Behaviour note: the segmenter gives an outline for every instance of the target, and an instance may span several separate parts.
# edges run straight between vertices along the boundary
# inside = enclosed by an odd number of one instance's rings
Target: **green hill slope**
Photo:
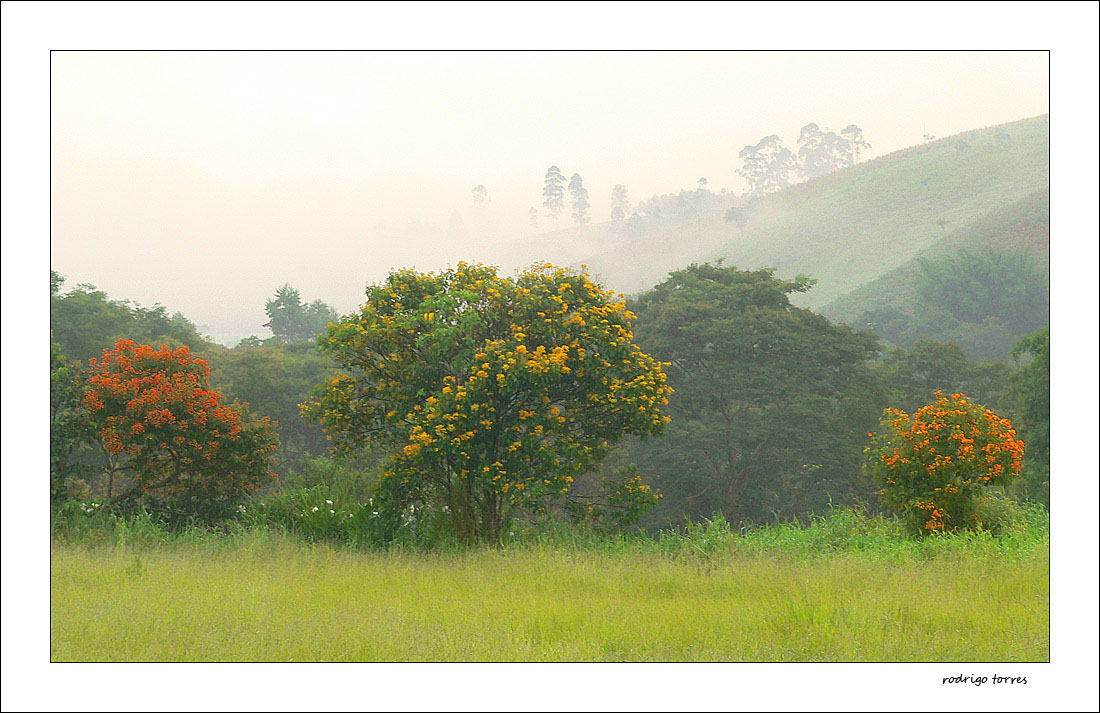
[[[821,310],[826,316],[863,328],[871,326],[886,342],[909,349],[920,339],[957,343],[972,359],[1007,360],[1018,340],[1049,323],[1049,190],[1035,192],[948,235],[905,264],[847,294]]]
[[[572,264],[584,263],[609,286],[629,294],[644,290],[663,280],[668,272],[694,262],[721,258],[742,268],[775,267],[783,278],[805,273],[818,279],[818,285],[803,297],[800,304],[817,309],[904,264],[944,239],[945,235],[1048,187],[1049,119],[1046,115],[977,130],[899,151],[745,204],[741,209],[746,221],[740,226],[726,222],[718,210],[691,220],[650,219],[616,224],[600,224],[531,239],[515,246],[517,262],[545,259]]]
[[[820,310],[825,316],[855,325],[866,312],[893,308],[906,310],[918,300],[916,281],[919,270],[919,259],[943,259],[963,249],[974,252],[986,247],[1004,250],[1025,250],[1046,266],[1049,259],[1049,191],[1041,189],[956,231],[924,250],[917,256],[903,265],[841,297]]]

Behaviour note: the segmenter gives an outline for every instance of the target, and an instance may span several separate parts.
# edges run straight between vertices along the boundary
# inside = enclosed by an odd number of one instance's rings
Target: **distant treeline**
[[[851,123],[838,133],[810,122],[800,130],[796,151],[788,150],[778,135],[768,135],[754,145],[746,145],[740,152],[741,165],[736,171],[750,187],[746,197],[758,197],[779,191],[803,181],[821,177],[857,163],[862,153],[871,147],[859,126]],[[708,191],[709,179],[700,176],[693,191],[682,190],[668,196],[654,196],[631,207],[628,188],[620,183],[612,187],[610,220],[617,221],[629,219],[672,217],[686,218],[699,216],[708,205],[718,204],[728,207],[734,193],[727,194],[724,188],[717,194]],[[543,180],[542,201],[543,213],[533,206],[528,211],[531,228],[537,230],[540,226],[540,218],[549,218],[556,226],[566,211],[566,196],[568,192],[572,221],[581,226],[592,221],[590,195],[581,175],[574,172],[569,180],[556,164],[547,169]],[[470,190],[475,208],[482,209],[490,203],[489,189],[482,183]]]
[[[1003,249],[986,246],[974,251],[963,248],[942,258],[919,258],[912,281],[915,295],[908,304],[886,305],[865,311],[859,320],[890,343],[910,348],[922,339],[958,343],[968,354],[987,359],[1001,358],[1010,353],[1020,339],[1047,325],[1049,321],[1049,282],[1046,268],[1028,251],[1021,249]]]

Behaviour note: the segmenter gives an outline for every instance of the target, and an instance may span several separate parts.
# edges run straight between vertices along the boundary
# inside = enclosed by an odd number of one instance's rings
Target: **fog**
[[[579,172],[591,196],[593,222],[608,220],[612,185],[625,184],[632,202],[694,187],[705,176],[710,190],[745,191],[737,172],[741,147],[776,133],[792,148],[801,127],[811,121],[836,130],[855,122],[871,144],[865,159],[920,143],[924,134],[942,136],[1047,112],[1047,53],[206,53],[53,53],[52,58],[52,266],[72,283],[93,283],[113,296],[182,311],[213,337],[227,341],[252,333],[265,335],[263,302],[284,281],[295,285],[306,300],[323,299],[343,313],[360,304],[365,283],[383,278],[392,267],[438,268],[462,259],[499,263],[512,270],[513,242],[532,234],[528,210],[538,207],[541,231],[569,227],[568,209],[558,225],[546,217],[540,193],[547,166],[558,165],[566,177]],[[470,189],[486,185],[490,203],[476,207]]]

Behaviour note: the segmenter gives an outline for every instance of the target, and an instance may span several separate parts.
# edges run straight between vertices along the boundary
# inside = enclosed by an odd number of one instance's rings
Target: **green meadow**
[[[180,534],[130,528],[54,540],[51,558],[51,659],[57,661],[810,661],[1040,662],[1049,660],[1049,533],[1047,516],[1035,512],[1018,531],[996,536],[984,532],[907,539],[891,521],[842,512],[804,525],[776,525],[738,533],[719,521],[657,536],[583,536],[562,532],[528,536],[500,547],[424,550],[404,547],[375,552],[337,543],[310,543],[277,530],[252,527],[229,533],[195,530]]]

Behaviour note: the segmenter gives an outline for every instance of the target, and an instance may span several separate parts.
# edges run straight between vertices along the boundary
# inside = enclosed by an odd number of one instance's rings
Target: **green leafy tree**
[[[801,128],[799,140],[798,161],[800,170],[804,178],[809,179],[821,177],[846,166],[852,164],[852,148],[849,144],[848,140],[827,129],[823,129],[813,122]]]
[[[914,281],[916,292],[907,312],[891,307],[864,313],[862,321],[873,322],[875,331],[896,345],[907,348],[922,339],[956,343],[972,358],[987,360],[1003,360],[1008,358],[1014,345],[1023,337],[1047,325],[1049,308],[1047,270],[1027,251],[984,248],[974,252],[963,249],[954,254],[934,259],[920,259]]]
[[[1000,404],[1008,385],[1009,375],[1008,368],[1001,362],[975,362],[969,359],[957,344],[921,340],[909,351],[894,349],[878,367],[885,384],[887,402],[889,406],[912,412],[928,402],[938,390],[947,393],[963,392],[982,403]]]
[[[318,299],[309,303],[306,308],[306,322],[308,326],[310,334],[308,341],[312,342],[317,336],[324,332],[330,322],[334,321],[339,318],[336,310],[326,303]]]
[[[797,163],[795,155],[785,147],[777,134],[762,138],[756,145],[746,145],[738,155],[744,161],[738,172],[748,183],[754,195],[764,195],[784,189],[793,184]]]
[[[279,434],[280,450],[274,455],[281,469],[299,469],[308,459],[325,455],[330,449],[330,444],[318,425],[302,418],[299,405],[306,401],[313,386],[327,377],[334,369],[333,361],[323,354],[314,342],[299,342],[284,345],[272,340],[267,343],[240,346],[217,354],[212,358],[214,386],[228,398],[248,403],[254,413],[271,418]]]
[[[878,352],[875,336],[828,322],[823,316],[790,305],[789,296],[809,290],[814,281],[801,276],[792,281],[777,279],[772,269],[745,271],[716,264],[698,264],[677,272],[638,300],[636,330],[641,348],[668,363],[672,424],[661,441],[633,445],[630,456],[644,476],[653,476],[665,496],[660,514],[663,522],[682,520],[683,516],[705,517],[721,510],[730,521],[772,519],[775,515],[794,516],[826,510],[830,501],[843,502],[870,496],[867,487],[856,477],[867,432],[876,422],[882,398],[867,362]]]
[[[62,354],[60,346],[51,336],[50,351],[50,485],[51,499],[57,501],[64,498],[68,481],[86,472],[86,466],[80,462],[79,456],[94,443],[94,429],[88,413],[82,403],[86,385],[86,379],[82,369]]]
[[[199,334],[194,324],[180,313],[169,314],[162,305],[145,308],[128,301],[110,300],[105,293],[90,285],[81,284],[66,293],[61,292],[65,279],[51,269],[50,329],[62,352],[69,359],[85,362],[98,355],[121,338],[150,343],[163,343],[174,347],[185,346],[195,351],[208,352],[216,347]]]
[[[626,187],[622,184],[616,184],[612,190],[611,199],[612,209],[611,218],[616,221],[624,219],[629,208],[628,191]]]
[[[1020,483],[1023,496],[1049,507],[1050,433],[1050,333],[1047,327],[1020,341],[1013,351],[1014,358],[1024,364],[1013,373],[1006,401],[1016,418],[1016,422],[1027,448]]]
[[[572,177],[569,184],[569,190],[572,197],[572,216],[575,222],[581,225],[590,221],[590,210],[589,195],[587,190],[583,185],[582,177],[576,173]]]
[[[337,318],[336,311],[319,299],[307,305],[302,303],[300,292],[288,284],[284,284],[276,292],[275,296],[266,302],[265,308],[269,321],[263,325],[271,330],[277,340],[284,344],[313,340],[324,330],[328,323]]]
[[[872,147],[864,138],[862,130],[856,124],[850,124],[841,131],[841,136],[846,143],[850,158],[850,164],[853,165],[858,162],[861,152]]]
[[[269,329],[281,343],[289,343],[303,339],[308,338],[305,333],[305,308],[301,300],[300,292],[287,283],[277,289],[275,296],[265,302],[265,308],[269,321],[263,325]]]
[[[1008,250],[986,247],[974,252],[962,249],[952,256],[940,260],[920,259],[917,286],[920,296],[926,304],[938,306],[944,313],[961,322],[978,323],[990,317],[1011,326],[1025,334],[1033,332],[1046,324],[1048,307],[1046,272],[1036,259],[1024,250]]]
[[[543,204],[547,210],[549,216],[555,219],[559,218],[564,209],[564,199],[566,179],[557,166],[551,166],[544,177]]]
[[[473,200],[476,206],[485,207],[489,202],[489,196],[487,187],[481,184],[472,189]]]
[[[648,435],[659,433],[667,423],[662,411],[668,392],[660,365],[634,344],[626,305],[581,274],[543,264],[512,278],[500,277],[493,267],[463,264],[442,273],[393,272],[384,283],[370,287],[364,308],[332,325],[320,346],[341,368],[302,409],[333,437],[338,454],[374,446],[390,454],[375,504],[394,523],[407,508],[429,506],[446,512],[460,541],[498,540],[514,514],[568,503],[575,478],[594,469],[614,442],[625,434]],[[656,500],[651,491],[639,482],[628,491],[636,501]],[[621,507],[623,491],[615,490]]]

